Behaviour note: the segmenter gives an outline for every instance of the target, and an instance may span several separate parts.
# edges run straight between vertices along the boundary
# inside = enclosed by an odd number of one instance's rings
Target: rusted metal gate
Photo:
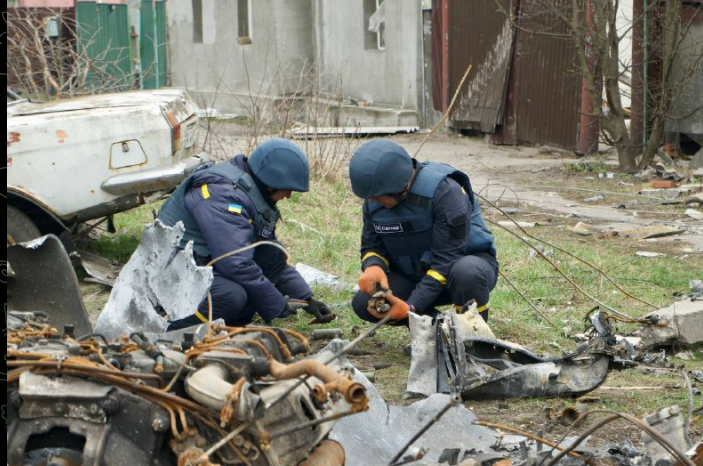
[[[581,125],[581,78],[572,41],[564,37],[566,29],[557,18],[551,18],[539,9],[540,0],[434,0],[433,25],[433,65],[436,70],[433,93],[436,110],[445,110],[456,90],[468,66],[472,64],[472,70],[460,93],[449,123],[457,129],[475,129],[491,134],[490,141],[499,144],[513,144],[524,142],[552,145],[579,152],[583,151],[583,144],[579,147],[579,137],[582,130],[590,134],[587,151],[594,150],[598,132],[596,125]],[[532,32],[547,30],[549,35]],[[510,22],[511,15],[517,22]]]
[[[527,142],[553,145],[570,150],[579,151],[579,140],[582,86],[582,78],[573,41],[568,36],[567,28],[559,18],[544,11],[540,1],[521,1],[516,41],[514,49],[513,64],[509,79],[505,123],[490,140],[497,143],[512,144]],[[592,139],[597,141],[597,126],[583,130],[595,130],[595,135]],[[532,33],[528,31],[544,31],[547,27],[550,34]]]

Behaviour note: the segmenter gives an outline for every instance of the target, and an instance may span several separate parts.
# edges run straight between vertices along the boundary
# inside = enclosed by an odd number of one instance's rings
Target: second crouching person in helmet
[[[352,189],[357,196],[364,199],[361,244],[362,273],[359,279],[360,290],[351,302],[355,313],[364,320],[375,321],[389,315],[396,324],[407,324],[408,313],[433,314],[437,312],[434,306],[452,304],[458,309],[474,299],[483,318],[488,320],[489,296],[497,281],[498,267],[493,236],[486,226],[467,175],[448,165],[430,162],[418,163],[401,146],[390,140],[378,139],[362,144],[351,157],[349,170]],[[379,312],[367,303],[373,294],[383,290],[391,290],[386,299],[391,306],[387,313]]]

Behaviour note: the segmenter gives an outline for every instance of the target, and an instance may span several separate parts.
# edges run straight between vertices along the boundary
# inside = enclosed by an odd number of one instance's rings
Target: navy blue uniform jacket
[[[275,229],[266,237],[257,237],[252,224],[255,208],[245,191],[233,185],[233,183],[214,174],[205,172],[194,174],[192,181],[192,188],[186,193],[185,200],[186,207],[197,222],[207,244],[212,259],[260,240],[277,241]],[[259,264],[254,260],[255,248],[233,255],[214,264],[215,272],[243,287],[247,294],[247,304],[257,311],[266,321],[281,316],[285,305],[284,294],[297,299],[307,299],[312,296],[312,291],[297,271],[289,266],[284,266],[282,271],[267,279]],[[240,154],[230,161],[238,168],[250,173],[245,157]],[[271,246],[259,246],[259,248],[274,248]],[[281,260],[285,261],[285,254]]]

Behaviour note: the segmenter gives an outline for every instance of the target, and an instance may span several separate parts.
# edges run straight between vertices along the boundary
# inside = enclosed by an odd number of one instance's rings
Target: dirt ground
[[[475,191],[484,196],[501,201],[501,205],[536,212],[542,219],[552,216],[577,215],[572,222],[587,221],[603,226],[647,224],[651,221],[628,210],[614,208],[612,203],[596,205],[581,201],[586,192],[577,195],[562,188],[574,187],[574,177],[564,168],[571,164],[582,164],[592,159],[617,172],[617,159],[614,153],[583,159],[565,151],[546,147],[512,147],[487,145],[481,138],[442,134],[435,134],[420,148],[425,137],[421,134],[392,136],[414,156],[420,149],[418,159],[447,163],[465,171],[470,175]],[[508,426],[558,442],[563,435],[576,436],[603,416],[593,417],[569,432],[569,426],[550,416],[551,408],[558,408],[560,404],[574,405],[573,400],[535,400],[471,401],[466,403],[479,419]],[[368,370],[375,366],[376,384],[383,395],[390,403],[410,403],[400,396],[407,377],[410,358],[396,349],[390,355],[382,340],[371,338],[359,348],[365,354],[349,357],[357,367]],[[638,383],[637,377],[629,379],[613,373],[602,387],[591,393],[592,400],[588,405],[591,410],[602,408],[605,399],[609,406],[632,403],[639,391],[643,393],[668,387],[679,392],[684,389],[681,377],[666,377],[655,387],[638,387],[635,391],[617,388],[631,386]],[[663,224],[687,224],[689,235],[676,237],[676,241],[664,242],[659,246],[678,254],[684,251],[703,256],[703,222],[680,216],[666,216]],[[591,445],[601,446],[609,442],[616,442],[624,436],[629,437],[638,445],[641,439],[639,429],[626,423],[615,423],[598,430],[592,437]],[[238,134],[221,137],[218,143],[220,147],[227,147],[230,154],[245,150],[245,142]],[[617,178],[600,180],[597,174],[592,174],[594,188],[609,192],[617,190],[621,179]],[[589,173],[579,173],[578,180],[589,179]],[[701,428],[699,423],[693,434],[700,437]],[[322,347],[322,342],[315,342],[316,347]]]

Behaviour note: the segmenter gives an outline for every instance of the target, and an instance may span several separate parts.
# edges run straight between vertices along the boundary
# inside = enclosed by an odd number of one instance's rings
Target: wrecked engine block
[[[8,375],[7,466],[62,466],[75,465],[134,466],[149,465],[170,466],[242,464],[258,466],[323,464],[344,465],[344,450],[339,443],[326,439],[336,419],[365,410],[368,402],[364,386],[352,380],[345,369],[321,361],[322,355],[302,360],[309,348],[307,340],[292,330],[271,328],[214,326],[201,339],[187,333],[179,344],[166,339],[150,341],[139,332],[110,342],[99,334],[76,337],[69,326],[61,333],[51,327],[42,313],[8,313],[7,354]]]

